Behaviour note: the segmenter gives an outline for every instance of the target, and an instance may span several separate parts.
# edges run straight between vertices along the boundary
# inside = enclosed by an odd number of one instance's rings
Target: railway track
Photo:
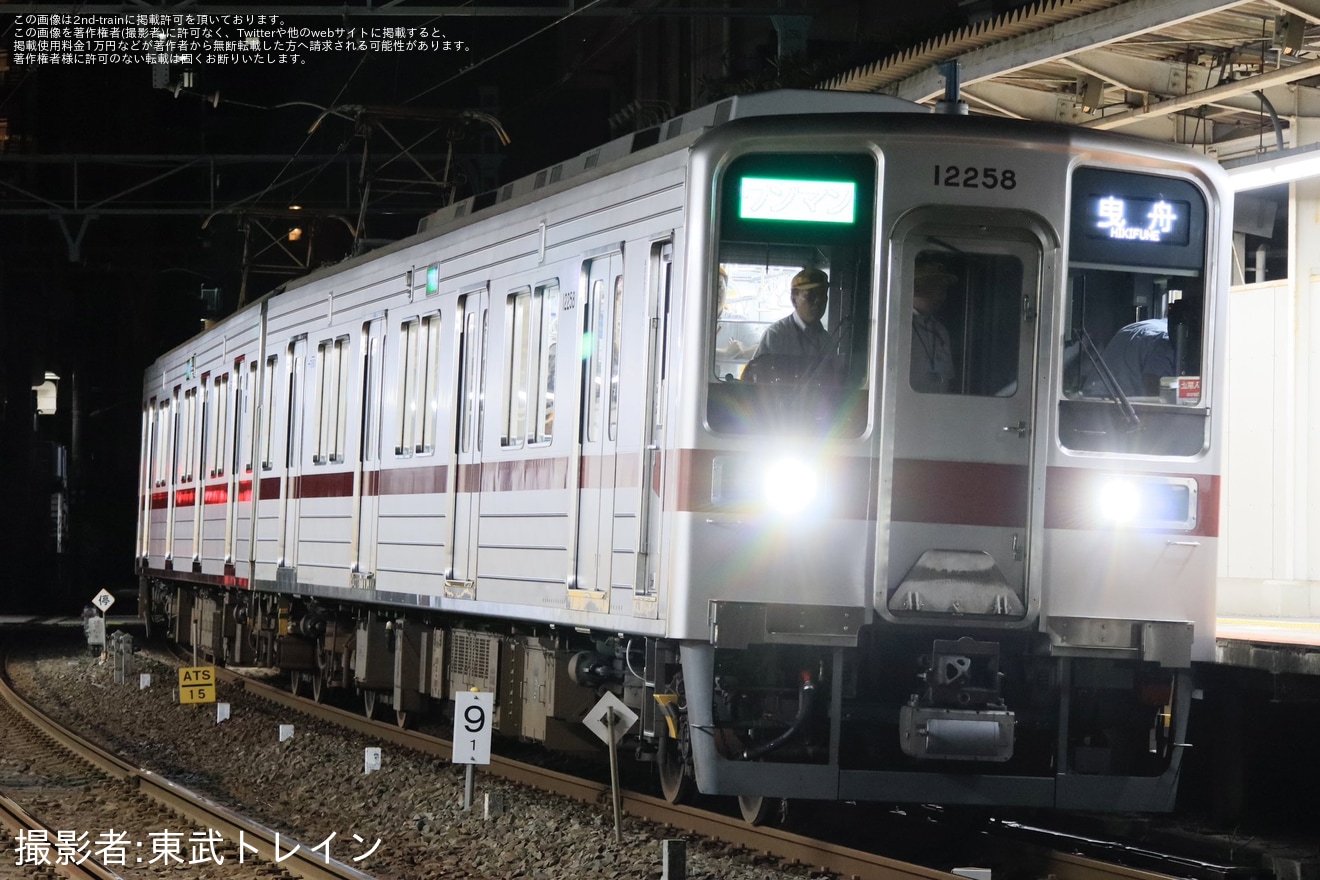
[[[680,805],[636,792],[622,792],[622,811],[645,821],[719,841],[792,864],[798,864],[854,880],[951,880],[955,874],[812,838],[776,828],[750,826],[740,818]],[[220,667],[216,674],[261,699],[365,735],[448,761],[451,755],[450,741],[380,721],[293,694],[284,688]],[[1176,876],[1198,876],[1198,872],[1168,874],[1018,841],[1011,857],[1032,866],[1036,877],[1058,880],[1164,880]],[[610,788],[604,784],[492,754],[491,765],[484,770],[512,782],[592,804],[605,804],[610,797]],[[1010,857],[1005,846],[989,846],[1000,857]]]
[[[656,838],[700,836],[701,841],[689,844],[690,852],[713,858],[728,858],[747,869],[737,877],[831,876],[845,878],[925,878],[935,880],[954,876],[946,871],[956,864],[993,866],[996,877],[1033,878],[1052,877],[1059,880],[1158,880],[1170,876],[1206,878],[1214,871],[1186,870],[1171,862],[1167,870],[1123,860],[1111,853],[1090,854],[1064,851],[1074,843],[1061,837],[1049,845],[1036,845],[1020,837],[1008,842],[988,835],[975,835],[977,855],[963,860],[936,845],[930,858],[912,854],[918,847],[901,849],[886,846],[887,855],[869,851],[882,836],[903,843],[909,832],[880,826],[879,811],[839,809],[837,826],[866,830],[844,842],[815,839],[814,832],[798,833],[782,829],[749,827],[741,819],[687,807],[675,807],[658,798],[635,792],[623,792],[622,803],[634,844],[639,842],[650,858],[624,857],[624,852],[600,842],[608,825],[609,787],[599,782],[496,755],[488,768],[481,768],[483,790],[502,793],[510,803],[509,812],[497,820],[483,821],[480,808],[467,813],[437,808],[444,797],[444,787],[461,780],[448,765],[451,744],[445,739],[370,720],[352,712],[296,697],[285,689],[219,668],[221,699],[232,699],[242,718],[237,724],[256,723],[265,731],[273,720],[298,722],[299,742],[310,743],[303,735],[353,747],[350,743],[392,746],[385,774],[355,783],[351,791],[372,793],[392,807],[390,814],[405,824],[417,823],[421,835],[441,834],[441,846],[405,854],[406,842],[392,836],[387,846],[411,860],[417,871],[374,863],[369,866],[381,876],[427,877],[452,876],[455,865],[468,867],[460,876],[519,876],[515,870],[486,869],[473,852],[480,846],[509,849],[510,843],[498,841],[499,825],[525,827],[539,811],[557,816],[540,833],[572,838],[589,847],[595,839],[600,868],[628,865],[630,870],[618,877],[645,876],[658,867]],[[159,708],[136,709],[129,717],[142,718],[141,711],[158,713],[162,722],[173,717],[200,719],[195,707],[177,707],[177,714],[159,709],[161,699],[169,705],[168,690],[156,690],[154,701],[132,688],[122,692],[124,702],[143,701]],[[142,733],[137,761],[156,762],[156,756],[177,749],[180,741],[154,738],[167,735],[176,721]],[[548,876],[594,877],[595,873],[566,869],[562,851],[538,845],[523,863],[551,867],[558,872]],[[300,809],[308,797],[323,797],[326,788],[304,789],[295,801],[284,800],[274,813],[266,808],[267,821],[287,813],[291,804]],[[304,760],[286,749],[262,744],[264,734],[248,747],[254,763],[262,750],[274,753],[281,762]],[[436,790],[441,800],[419,812],[411,793],[419,787]],[[191,757],[159,763],[173,776],[195,765]],[[953,842],[970,836],[939,827],[931,830],[932,839]],[[533,794],[531,790],[549,792],[590,806],[578,811],[560,801]],[[351,816],[366,820],[359,794],[351,795]],[[136,792],[138,786],[161,779],[149,773],[124,784]],[[124,749],[126,741],[99,728],[99,737]],[[694,875],[723,878],[734,874],[702,867]],[[203,723],[202,743],[213,743],[217,727]],[[214,764],[199,777],[222,772],[230,764]],[[247,809],[253,803],[240,791],[234,798]],[[56,686],[47,699],[69,701]],[[55,668],[74,668],[76,661],[55,660]],[[209,827],[220,824],[214,817],[197,820]],[[240,876],[229,872],[214,875],[228,880]],[[228,789],[231,784],[224,781],[208,790]],[[924,822],[909,820],[908,828],[914,830]],[[174,677],[157,666],[160,679]],[[814,827],[827,828],[829,822],[811,822]],[[124,773],[128,764],[108,772]],[[25,669],[25,681],[37,682]],[[179,787],[166,785],[168,795]],[[276,787],[288,781],[273,779]],[[357,732],[345,737],[344,730]]]
[[[112,809],[115,825],[93,829],[71,823],[91,821],[77,811],[45,820],[71,832],[75,841],[83,834],[82,847],[69,850],[68,861],[91,851],[105,838],[100,860],[89,858],[81,864],[59,864],[56,843],[59,831],[33,817],[11,801],[4,806],[4,823],[13,830],[15,867],[42,868],[44,860],[59,876],[104,878],[135,877],[174,872],[189,864],[203,877],[203,866],[216,869],[227,880],[287,877],[303,880],[372,880],[372,876],[334,860],[156,774],[138,768],[61,726],[17,693],[9,681],[7,649],[0,644],[0,714],[5,759],[21,768],[34,784],[51,775],[48,787],[75,792],[84,804],[89,794]],[[28,840],[34,828],[49,845],[47,849],[16,849],[20,829]],[[153,842],[152,852],[139,854],[144,841]],[[78,759],[77,770],[70,774],[69,756]],[[24,856],[33,862],[23,866]]]

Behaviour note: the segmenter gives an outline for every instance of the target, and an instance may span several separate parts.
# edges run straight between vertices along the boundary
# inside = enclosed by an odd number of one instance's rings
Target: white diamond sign
[[[92,600],[92,604],[99,609],[103,613],[108,611],[115,601],[115,596],[103,588]]]
[[[607,745],[617,745],[626,733],[638,719],[637,714],[611,693],[607,692],[587,714],[582,722]],[[609,716],[613,712],[613,739],[611,739]]]

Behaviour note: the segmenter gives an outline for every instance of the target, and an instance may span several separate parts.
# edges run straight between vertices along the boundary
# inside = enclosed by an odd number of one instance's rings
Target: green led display
[[[744,177],[740,180],[739,197],[739,215],[740,219],[838,224],[851,224],[855,222],[856,208],[856,183],[849,181],[841,181],[752,177]]]
[[[432,296],[438,292],[439,271],[437,264],[433,264],[427,268],[426,281],[426,296]]]

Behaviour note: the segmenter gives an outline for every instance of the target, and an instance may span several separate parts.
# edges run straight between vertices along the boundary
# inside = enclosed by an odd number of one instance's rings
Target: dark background
[[[606,5],[630,15],[500,16],[501,3],[481,3],[487,14],[443,18],[288,16],[284,22],[309,27],[433,27],[469,49],[426,54],[347,51],[312,55],[303,64],[254,67],[173,67],[17,65],[11,51],[15,18],[0,1],[0,395],[0,479],[5,490],[0,613],[77,611],[99,588],[135,592],[133,566],[142,369],[214,319],[305,271],[411,233],[429,209],[488,190],[602,143],[731,94],[781,87],[805,87],[938,34],[1023,3],[943,0],[921,4],[828,0],[777,2],[614,0]],[[59,376],[56,414],[36,415],[32,388],[49,371]],[[511,140],[502,147],[494,126],[480,119],[459,125],[449,116],[475,110],[497,120]],[[447,187],[424,185],[391,136]],[[363,214],[363,150],[372,193]],[[206,13],[205,2],[163,12]],[[354,107],[387,108],[367,121]],[[718,7],[716,14],[681,13],[704,5]],[[298,243],[286,239],[294,224],[305,231]]]

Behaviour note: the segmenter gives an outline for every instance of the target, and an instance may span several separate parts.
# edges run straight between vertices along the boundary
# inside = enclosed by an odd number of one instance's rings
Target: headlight
[[[1096,508],[1101,519],[1110,524],[1122,527],[1166,529],[1190,529],[1196,527],[1198,485],[1193,477],[1131,477],[1109,479],[1097,485]]]
[[[809,464],[797,458],[783,458],[770,463],[766,470],[764,480],[764,497],[770,508],[781,515],[794,514],[804,509],[814,501],[818,492],[818,479],[815,469]]]
[[[1110,480],[1100,486],[1099,495],[1097,500],[1100,513],[1103,519],[1118,524],[1126,524],[1132,522],[1138,516],[1140,505],[1140,493],[1133,483],[1123,480]]]

